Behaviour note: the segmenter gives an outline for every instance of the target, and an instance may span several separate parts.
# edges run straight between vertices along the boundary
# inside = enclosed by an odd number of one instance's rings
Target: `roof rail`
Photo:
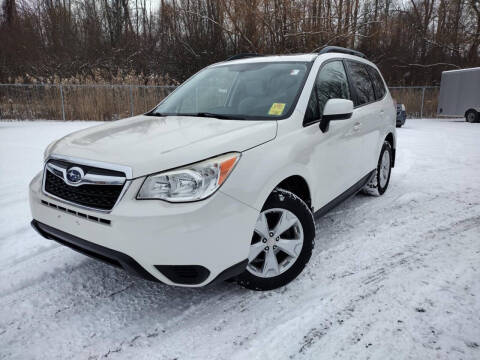
[[[361,57],[366,59],[366,55],[361,52],[351,49],[342,47],[334,46],[326,46],[321,49],[318,53],[320,56],[320,54],[333,53],[342,53],[356,56]]]
[[[263,56],[263,55],[256,53],[242,53],[231,56],[224,61],[229,61],[236,60],[253,57],[258,57]]]

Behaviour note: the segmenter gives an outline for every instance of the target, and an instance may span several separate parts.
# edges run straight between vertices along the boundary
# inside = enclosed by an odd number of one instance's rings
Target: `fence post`
[[[63,87],[60,83],[60,92],[61,100],[62,114],[62,118],[64,122],[65,120],[65,113],[64,100]]]
[[[423,87],[422,90],[422,97],[421,108],[420,117],[422,120],[423,116],[424,103],[425,91],[425,87]]]
[[[133,118],[134,112],[133,95],[132,92],[132,87],[130,84],[129,88],[130,98],[130,105],[131,115]]]

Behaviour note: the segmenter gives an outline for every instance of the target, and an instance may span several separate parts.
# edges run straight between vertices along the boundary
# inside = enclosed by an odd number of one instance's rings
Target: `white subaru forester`
[[[395,158],[396,135],[395,130],[396,113],[392,98],[376,66],[355,50],[327,46],[320,53],[282,56],[240,56],[209,66],[186,81],[149,113],[75,132],[49,145],[45,152],[44,169],[30,183],[30,202],[33,218],[32,225],[40,234],[87,255],[120,267],[131,273],[170,285],[198,287],[220,280],[233,279],[245,287],[261,290],[273,289],[286,284],[300,274],[311,256],[315,235],[314,217],[320,216],[348,197],[363,189],[367,193],[381,195],[387,188]]]

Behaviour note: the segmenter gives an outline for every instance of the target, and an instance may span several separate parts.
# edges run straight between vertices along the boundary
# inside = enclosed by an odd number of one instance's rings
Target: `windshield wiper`
[[[145,114],[147,116],[164,117],[169,116],[169,114],[154,112],[152,111]]]
[[[147,116],[163,117],[166,116],[182,116],[203,117],[208,117],[220,119],[242,120],[245,120],[245,118],[240,116],[233,115],[219,114],[206,112],[190,113],[166,113],[150,112],[145,114]]]
[[[184,114],[184,116],[206,117],[208,117],[220,119],[242,120],[245,120],[245,118],[240,116],[232,115],[220,114],[205,112],[201,112],[197,113],[189,114]]]

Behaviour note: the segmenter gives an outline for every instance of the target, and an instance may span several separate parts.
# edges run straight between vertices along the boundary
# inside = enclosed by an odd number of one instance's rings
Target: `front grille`
[[[77,186],[72,186],[68,184],[60,177],[54,174],[50,170],[45,170],[45,191],[50,194],[73,203],[92,208],[103,210],[111,210],[117,201],[122,191],[124,184],[120,185],[110,185],[84,184]],[[92,168],[84,167],[81,165],[75,165],[75,166],[84,168],[86,174]],[[62,165],[59,161],[56,165]]]

